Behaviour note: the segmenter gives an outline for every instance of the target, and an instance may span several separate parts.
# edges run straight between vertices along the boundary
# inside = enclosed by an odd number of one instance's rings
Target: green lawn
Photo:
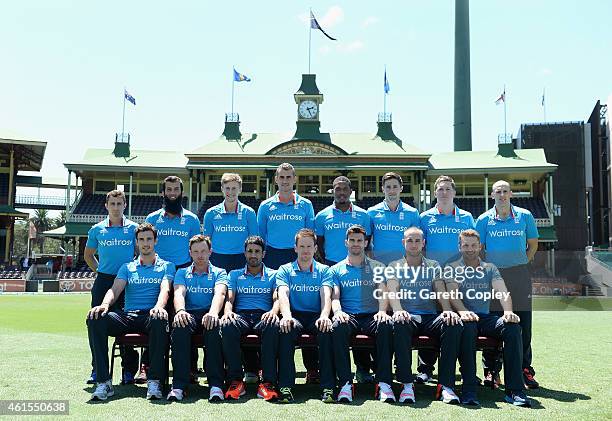
[[[2,352],[0,360],[0,399],[66,399],[70,401],[70,416],[82,419],[207,419],[301,419],[399,419],[426,418],[431,420],[448,419],[524,419],[537,417],[541,419],[612,419],[612,369],[612,313],[605,311],[538,311],[534,317],[534,352],[537,377],[543,388],[529,393],[534,405],[533,409],[516,408],[502,402],[502,392],[482,389],[480,393],[483,408],[473,409],[432,401],[434,385],[417,386],[417,404],[409,407],[379,403],[372,399],[373,385],[357,386],[356,402],[352,405],[327,405],[318,401],[318,388],[299,384],[294,392],[299,403],[291,405],[272,404],[255,399],[253,386],[242,402],[211,405],[206,400],[208,391],[205,386],[195,387],[184,403],[146,402],[144,386],[115,386],[116,394],[107,403],[88,403],[92,389],[83,383],[89,373],[89,355],[84,321],[89,295],[0,295],[0,341]],[[304,372],[298,353],[298,371]],[[120,375],[117,369],[115,379]]]

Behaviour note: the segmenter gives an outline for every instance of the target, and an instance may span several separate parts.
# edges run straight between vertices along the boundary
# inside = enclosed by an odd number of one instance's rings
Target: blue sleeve
[[[289,279],[289,273],[290,273],[285,266],[286,265],[284,265],[280,267],[276,273],[275,278],[275,282],[276,288],[277,288],[281,286],[285,286],[289,287],[290,280]]]
[[[469,228],[475,228],[475,224],[476,225],[473,217],[471,213],[469,213],[468,216],[469,216],[468,221]]]
[[[258,209],[257,216],[257,220],[259,236],[263,238],[264,242],[266,241],[267,233],[267,213],[268,209],[266,204],[261,203]]]
[[[155,226],[154,219],[154,215],[152,214],[148,214],[145,220],[145,222],[152,224],[154,226]]]
[[[96,232],[95,227],[91,227],[88,232],[88,236],[86,244],[86,247],[91,248],[97,249],[98,244],[96,236]]]
[[[420,216],[418,210],[415,209],[414,213],[413,214],[413,222],[411,226],[419,227],[420,225]]]
[[[199,220],[197,216],[195,216],[192,220],[192,225],[191,229],[190,238],[194,236],[195,235],[201,234],[202,230],[201,229],[201,225]]]
[[[427,231],[426,226],[427,222],[427,218],[422,215],[424,214],[421,214],[419,222],[419,228],[422,230],[423,234],[423,239],[427,240]]]
[[[259,231],[258,227],[257,218],[254,210],[249,209],[248,212],[247,217],[247,221],[248,235],[251,236],[258,235],[258,231]]]
[[[488,221],[488,217],[484,216],[482,216],[477,219],[475,230],[476,229],[480,236],[480,243],[484,245],[486,242],[487,227]]]
[[[229,284],[228,280],[228,276],[226,271],[222,269],[222,270],[219,271],[218,276],[215,282],[215,286],[219,284],[222,284],[227,286]]]
[[[333,286],[340,286],[339,271],[336,269],[331,269],[330,267],[329,273],[330,271],[330,275],[332,282]]]
[[[176,273],[174,279],[174,285],[185,285],[185,278],[186,268],[180,268]]]
[[[209,210],[207,210],[204,216],[204,235],[211,236],[212,236],[213,232],[213,217],[212,213],[209,208]]]
[[[534,218],[532,214],[530,212],[529,214],[525,214],[526,218],[526,238],[529,239],[535,239],[539,238],[539,236],[536,223]]]
[[[316,216],[315,219],[315,226],[314,230],[316,235],[319,236],[324,236],[325,233],[324,228],[324,222],[325,216],[321,210]]]
[[[313,229],[313,231],[315,227],[314,220],[315,218],[314,213],[314,209],[312,203],[308,203],[305,224],[305,228]]]
[[[129,271],[127,267],[127,263],[124,263],[120,268],[116,277],[117,279],[121,279],[127,281],[125,282],[129,281]]]
[[[371,235],[373,235],[374,231],[374,218],[373,214],[374,212],[369,209],[368,208],[367,214],[369,217],[369,222]]]
[[[334,284],[332,273],[332,272],[329,267],[323,269],[322,273],[321,286],[327,286],[331,288],[333,288]]]
[[[176,270],[174,263],[168,262],[167,262],[165,267],[165,271],[164,278],[168,280],[171,284],[173,281],[175,276]]]
[[[236,277],[232,275],[233,271],[232,270],[228,276],[228,290],[230,290],[234,291],[236,288]]]
[[[366,236],[370,236],[372,233],[371,219],[369,214],[367,212],[365,213],[364,214],[364,228],[366,232]]]

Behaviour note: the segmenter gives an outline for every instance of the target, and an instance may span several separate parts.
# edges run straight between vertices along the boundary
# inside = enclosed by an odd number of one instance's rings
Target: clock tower
[[[323,97],[316,84],[316,74],[303,74],[301,86],[298,91],[294,94],[294,98],[297,105],[297,112],[296,131],[293,139],[310,140],[322,140],[320,129],[320,122],[319,117],[320,105],[323,101]]]

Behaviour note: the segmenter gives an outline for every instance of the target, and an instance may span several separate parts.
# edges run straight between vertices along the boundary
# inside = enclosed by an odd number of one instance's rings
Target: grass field
[[[84,322],[90,296],[79,295],[0,295],[0,399],[61,399],[70,401],[70,417],[80,419],[224,419],[228,420],[283,419],[372,419],[490,419],[612,419],[612,313],[605,311],[537,311],[534,317],[534,365],[542,388],[529,393],[534,405],[532,409],[516,408],[502,402],[503,392],[481,389],[479,395],[483,407],[476,409],[447,405],[432,400],[435,385],[416,386],[417,403],[410,407],[380,403],[372,399],[373,385],[358,385],[355,404],[349,405],[324,404],[318,401],[318,388],[299,384],[294,392],[298,403],[291,405],[271,404],[254,398],[254,387],[250,387],[246,399],[237,403],[209,404],[206,400],[209,391],[203,386],[193,388],[188,399],[184,403],[149,402],[144,399],[145,386],[115,386],[115,396],[105,403],[88,403],[92,388],[83,383],[89,373],[89,353]],[[304,372],[298,352],[298,371]],[[116,368],[115,379],[120,375]]]

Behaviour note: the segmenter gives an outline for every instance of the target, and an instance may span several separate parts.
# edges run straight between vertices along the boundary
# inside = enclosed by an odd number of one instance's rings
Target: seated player
[[[224,398],[236,400],[246,393],[245,385],[243,380],[244,372],[241,360],[240,340],[243,335],[254,333],[260,334],[261,340],[261,361],[263,381],[259,384],[257,396],[268,401],[276,400],[278,396],[275,387],[277,376],[278,316],[278,302],[273,299],[276,271],[269,269],[262,263],[265,245],[263,239],[257,236],[247,237],[244,247],[247,264],[244,269],[232,270],[229,275],[228,297],[226,302],[221,324],[223,352],[227,370],[227,377],[230,384]]]
[[[455,276],[446,277],[446,286],[448,291],[459,291],[463,299],[451,299],[452,306],[459,312],[464,324],[461,345],[460,361],[463,378],[463,386],[462,403],[470,405],[479,405],[476,393],[478,382],[476,375],[476,339],[478,335],[493,337],[503,340],[503,361],[505,373],[505,401],[516,406],[531,407],[530,402],[524,392],[522,373],[522,337],[519,317],[512,311],[512,300],[503,279],[495,265],[482,261],[479,256],[481,249],[479,232],[470,228],[460,233],[459,242],[461,258],[448,264]],[[502,317],[490,313],[491,298],[498,299],[504,312]]]
[[[219,329],[219,315],[222,310],[226,297],[228,281],[226,271],[216,267],[209,262],[211,251],[211,241],[208,236],[196,235],[190,239],[189,245],[191,258],[193,262],[190,266],[177,271],[174,282],[174,302],[175,314],[171,336],[172,350],[173,379],[172,388],[166,399],[173,401],[182,401],[189,381],[192,354],[191,347],[193,334],[203,334],[204,346],[206,351],[205,366],[209,388],[209,402],[224,400],[222,388],[224,379],[222,347]]]
[[[326,265],[317,262],[313,259],[317,249],[316,236],[311,229],[302,229],[295,235],[295,250],[298,256],[296,261],[281,266],[276,275],[276,284],[281,313],[278,355],[280,402],[285,403],[293,402],[292,388],[295,384],[296,369],[294,360],[295,348],[299,334],[310,333],[317,337],[320,378],[323,402],[333,402],[333,391],[335,383],[332,352],[331,322],[330,317],[333,282]]]
[[[149,341],[150,368],[148,380],[147,399],[162,399],[160,381],[164,375],[164,358],[168,341],[168,315],[165,308],[169,297],[170,285],[174,279],[175,269],[173,264],[158,257],[155,252],[157,233],[154,227],[148,223],[140,224],[135,232],[139,256],[133,261],[122,265],[111,288],[106,294],[101,305],[93,307],[88,314],[87,324],[94,352],[97,378],[96,388],[92,395],[92,400],[105,400],[114,394],[109,368],[108,337],[123,335],[129,333],[143,333],[148,335]],[[125,305],[123,310],[109,312],[109,308],[125,289]]]

